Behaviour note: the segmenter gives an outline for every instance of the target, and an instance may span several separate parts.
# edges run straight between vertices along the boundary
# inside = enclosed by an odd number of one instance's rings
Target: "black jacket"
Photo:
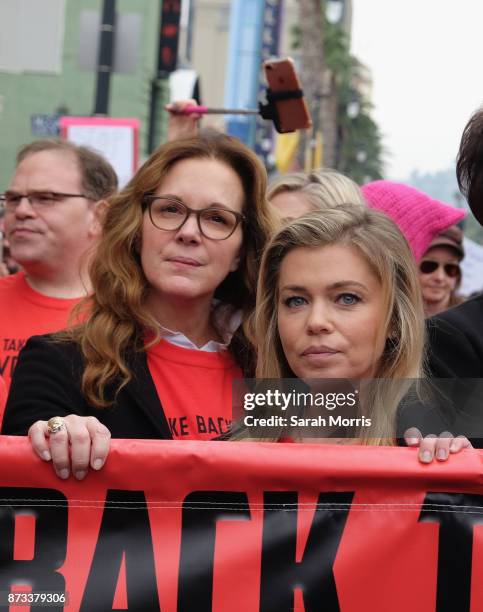
[[[479,295],[458,306],[434,317],[428,321],[428,363],[431,375],[438,379],[453,379],[437,383],[452,400],[455,408],[455,419],[454,432],[463,433],[469,437],[475,447],[483,448],[483,295]]]
[[[171,439],[172,437],[152,378],[148,368],[145,353],[132,354],[127,360],[134,378],[119,392],[113,408],[99,409],[88,404],[81,393],[80,383],[83,369],[82,357],[77,344],[68,342],[64,343],[54,342],[50,335],[31,337],[21,352],[14,373],[5,412],[2,429],[2,434],[15,435],[26,435],[30,426],[37,420],[47,420],[54,416],[65,416],[72,413],[82,416],[95,416],[110,430],[113,437],[120,438]]]
[[[456,307],[434,317],[428,321],[428,360],[430,371],[433,377],[440,378],[483,378],[483,295],[479,295]]]

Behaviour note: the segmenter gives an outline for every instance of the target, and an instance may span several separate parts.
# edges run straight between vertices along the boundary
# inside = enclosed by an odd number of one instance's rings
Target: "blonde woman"
[[[307,173],[301,172],[282,175],[273,180],[269,186],[267,193],[267,197],[271,205],[282,219],[289,221],[309,212],[326,208],[332,208],[341,204],[351,203],[366,206],[363,194],[357,184],[348,177],[333,169],[323,168]]]
[[[105,215],[101,240],[90,270],[94,292],[87,302],[85,322],[66,334],[30,339],[18,362],[5,415],[3,433],[30,436],[34,450],[45,460],[52,459],[57,475],[66,479],[72,471],[78,479],[84,478],[89,467],[100,468],[107,457],[110,436],[128,438],[210,439],[225,432],[231,419],[231,380],[254,371],[248,320],[255,304],[255,291],[260,255],[272,228],[266,193],[266,171],[256,155],[234,138],[218,133],[209,133],[197,138],[169,142],[154,153],[120,193],[111,199]]]
[[[259,379],[301,378],[306,381],[328,379],[375,380],[361,387],[360,408],[372,423],[370,428],[361,427],[354,432],[360,443],[376,445],[395,443],[399,405],[414,380],[423,377],[424,316],[416,268],[408,244],[394,223],[384,214],[356,205],[342,205],[336,208],[310,213],[282,228],[270,241],[263,256],[257,292],[257,306],[255,316],[256,337],[260,339],[256,374]],[[466,439],[428,438],[421,443],[420,457],[424,461],[432,460],[434,453],[442,460],[469,443]],[[264,437],[263,427],[249,428],[235,436]],[[405,418],[414,419],[410,424],[423,429],[417,415],[414,410]],[[292,431],[280,431],[280,436],[297,436],[296,428]],[[442,423],[437,435],[444,430]]]

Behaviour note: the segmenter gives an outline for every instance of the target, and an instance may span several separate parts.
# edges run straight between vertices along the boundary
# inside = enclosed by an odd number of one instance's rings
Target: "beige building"
[[[193,15],[194,23],[192,43],[192,55],[191,66],[200,76],[202,100],[204,104],[213,107],[222,107],[224,102],[226,75],[228,56],[230,13],[231,0],[195,0],[194,5],[194,11]],[[284,17],[282,25],[283,29],[281,35],[281,50],[280,55],[295,55],[290,49],[291,29],[296,22],[298,9],[296,0],[284,0]],[[204,125],[223,125],[223,116],[209,116],[204,119]]]
[[[230,0],[196,0],[193,14],[194,24],[192,42],[192,55],[191,66],[200,76],[202,103],[212,107],[222,107],[224,103],[225,76],[227,67],[228,55],[228,46],[230,15]],[[211,115],[204,118],[204,125],[210,125],[223,128],[224,116]]]
[[[200,76],[202,100],[204,104],[213,107],[222,107],[224,102],[226,75],[228,56],[230,13],[231,0],[192,0],[194,25],[192,39],[192,55],[191,66]],[[298,21],[298,0],[284,0],[283,15],[280,45],[280,56],[292,56],[297,63],[298,52],[291,48],[293,36],[292,30]],[[344,29],[349,39],[352,25],[352,0],[346,0],[341,3],[337,0],[325,0],[329,5],[339,5],[339,15]],[[367,101],[371,99],[372,79],[369,69],[361,64],[361,70],[354,85]],[[204,118],[204,125],[223,126],[224,116],[211,115]],[[185,48],[186,32],[181,37],[181,48]]]

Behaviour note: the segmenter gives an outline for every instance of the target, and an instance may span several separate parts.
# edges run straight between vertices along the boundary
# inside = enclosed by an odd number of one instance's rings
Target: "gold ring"
[[[47,425],[47,429],[49,434],[54,434],[66,428],[66,425],[64,419],[60,417],[56,416],[48,420]]]

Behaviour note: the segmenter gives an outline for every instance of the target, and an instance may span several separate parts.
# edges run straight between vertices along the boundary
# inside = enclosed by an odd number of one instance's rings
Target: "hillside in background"
[[[469,210],[467,203],[459,191],[454,167],[446,170],[433,173],[421,173],[417,171],[412,172],[410,176],[404,182],[426,193],[432,197],[454,206],[466,209],[468,214],[464,222],[465,235],[479,244],[483,244],[483,230]]]

